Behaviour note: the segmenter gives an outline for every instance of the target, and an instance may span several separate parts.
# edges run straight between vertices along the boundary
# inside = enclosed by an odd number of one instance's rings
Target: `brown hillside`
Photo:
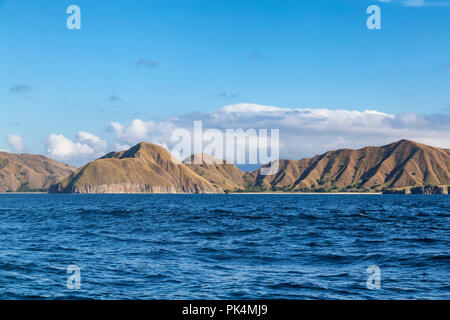
[[[216,159],[206,154],[200,154],[198,155],[193,155],[188,159],[184,161],[187,166],[199,175],[214,185],[224,190],[234,190],[240,187],[243,187],[245,183],[244,180],[245,173],[231,162]],[[194,164],[194,157],[198,156],[202,164]]]
[[[178,192],[187,193],[222,193],[222,189],[215,187],[210,183],[183,164],[174,162],[169,152],[160,146],[148,143],[140,143],[128,150],[110,153],[101,158],[91,162],[79,169],[64,180],[52,188],[51,192],[88,193],[174,193]]]
[[[377,191],[386,188],[398,188],[410,186],[433,185],[450,185],[450,150],[437,148],[406,140],[402,140],[391,144],[379,147],[366,147],[358,150],[344,149],[327,152],[309,159],[303,159],[298,161],[290,160],[280,160],[280,169],[276,175],[270,176],[263,176],[259,174],[260,170],[248,174],[246,178],[249,182],[266,189],[278,189],[296,191],[323,188],[327,190],[359,189]]]
[[[12,154],[4,152],[0,152],[0,192],[18,192],[41,191],[46,191],[50,186],[71,174],[76,168],[56,161],[40,155],[22,154]]]

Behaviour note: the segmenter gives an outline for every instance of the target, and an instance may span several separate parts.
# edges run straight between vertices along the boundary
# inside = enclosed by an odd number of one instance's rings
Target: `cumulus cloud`
[[[116,122],[111,122],[110,127],[113,131],[115,135],[115,144],[116,150],[122,150],[137,143],[145,141],[161,145],[167,147],[168,136],[170,141],[171,132],[178,128],[176,119],[164,120],[156,123],[151,121],[143,121],[139,119],[135,119],[129,124],[123,124]]]
[[[403,139],[409,139],[439,147],[450,148],[450,113],[420,115],[413,113],[392,114],[373,110],[357,110],[318,108],[289,108],[251,103],[240,103],[227,105],[212,112],[194,112],[159,121],[147,121],[140,119],[135,119],[129,123],[111,122],[110,127],[113,136],[109,145],[104,139],[80,130],[73,141],[61,134],[52,134],[45,141],[47,155],[60,160],[64,160],[77,164],[81,164],[99,157],[108,152],[128,149],[137,143],[145,141],[161,145],[170,151],[180,142],[172,140],[172,135],[176,129],[184,129],[192,134],[194,127],[194,121],[201,121],[203,130],[216,129],[225,134],[227,129],[241,129],[245,131],[249,129],[267,129],[270,137],[272,129],[278,129],[280,140],[280,158],[299,159],[342,148],[358,148],[369,145],[379,146]],[[245,140],[237,140],[236,145],[245,144]],[[204,140],[203,147],[209,146],[209,142]]]
[[[75,141],[70,140],[61,134],[52,134],[44,141],[46,148],[46,153],[51,157],[60,160],[70,160],[75,162],[100,156],[104,154],[107,148],[107,142],[88,132],[79,132],[76,137]]]
[[[110,124],[115,133],[118,140],[126,142],[130,144],[138,142],[147,138],[149,132],[154,124],[152,121],[145,122],[139,119],[135,119],[128,125],[123,125],[119,123],[115,122],[111,122]]]
[[[11,134],[7,136],[6,142],[8,146],[12,151],[13,152],[20,153],[24,151],[24,143],[23,139],[20,135],[16,134]]]
[[[342,148],[357,148],[369,145],[381,145],[393,142],[404,138],[440,147],[450,148],[450,115],[441,114],[437,115],[419,115],[412,113],[392,114],[371,110],[360,111],[354,110],[335,110],[324,108],[317,109],[305,108],[284,108],[248,103],[239,104],[228,105],[210,113],[192,113],[158,122],[145,122],[136,118],[130,124],[110,123],[116,135],[116,143],[130,145],[140,141],[147,141],[166,145],[170,149],[176,142],[171,141],[171,133],[178,128],[183,128],[192,132],[194,121],[202,121],[203,130],[211,128],[220,129],[224,134],[226,129],[279,129],[280,137],[280,157],[298,159],[312,156],[331,150]]]
[[[81,131],[77,135],[77,139],[80,143],[85,144],[90,146],[95,150],[105,150],[107,147],[107,142],[94,135],[90,133]]]

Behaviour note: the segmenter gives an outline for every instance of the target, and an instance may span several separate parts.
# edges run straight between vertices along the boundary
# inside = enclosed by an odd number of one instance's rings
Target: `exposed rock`
[[[448,187],[446,186],[421,186],[419,187],[412,187],[411,190],[411,194],[448,194]]]
[[[76,171],[58,184],[51,188],[51,192],[76,193],[223,193],[222,189],[214,186],[182,163],[175,161],[167,150],[157,145],[146,143],[140,143],[128,150],[110,153],[101,158],[91,162]]]
[[[434,186],[426,185],[424,186],[411,187],[392,189],[387,189],[383,190],[383,194],[449,194],[449,191],[450,187],[448,186]]]

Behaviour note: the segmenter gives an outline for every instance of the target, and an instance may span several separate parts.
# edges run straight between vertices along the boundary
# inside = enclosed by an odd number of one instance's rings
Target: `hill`
[[[243,186],[245,183],[244,179],[245,173],[229,161],[216,159],[206,154],[202,154],[198,155],[193,155],[184,161],[187,166],[199,175],[217,187],[223,190],[229,190],[231,191]],[[198,156],[201,162],[198,164],[194,164],[194,157]]]
[[[265,190],[300,191],[380,191],[387,188],[402,188],[412,186],[435,185],[450,185],[450,150],[433,147],[407,140],[402,140],[380,147],[366,147],[358,150],[344,149],[332,151],[310,158],[297,161],[293,160],[279,160],[279,170],[277,174],[272,176],[264,176],[260,174],[260,169],[254,172],[248,173],[246,178],[249,184]]]
[[[80,168],[58,184],[52,187],[51,192],[80,193],[223,193],[222,189],[214,186],[182,163],[175,162],[169,152],[160,146],[148,143],[139,143],[128,150],[110,153],[101,158],[91,162]]]
[[[334,150],[314,157],[300,160],[279,159],[279,170],[275,175],[267,176],[261,174],[261,168],[253,172],[245,173],[230,162],[223,162],[203,154],[201,163],[193,164],[194,155],[187,159],[182,163],[173,160],[169,152],[160,146],[147,143],[141,143],[125,151],[108,153],[103,157],[87,164],[53,187],[51,192],[101,193],[221,193],[225,190],[232,191],[242,191],[327,192],[377,192],[390,190],[394,193],[438,193],[450,184],[450,150],[433,147],[407,140],[403,140],[380,147],[365,147],[357,150],[349,149]],[[444,186],[437,189],[433,186]],[[409,189],[426,186],[425,188]],[[398,191],[403,188],[407,191]]]
[[[4,152],[0,152],[0,192],[22,192],[47,191],[50,186],[71,174],[77,168],[64,164],[41,155],[21,154],[13,154]]]

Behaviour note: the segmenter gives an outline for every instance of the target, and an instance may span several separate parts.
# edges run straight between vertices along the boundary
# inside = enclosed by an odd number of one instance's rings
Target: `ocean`
[[[450,224],[449,195],[312,195],[308,194],[202,195],[155,195],[1,194],[0,199],[0,299],[450,299]]]

